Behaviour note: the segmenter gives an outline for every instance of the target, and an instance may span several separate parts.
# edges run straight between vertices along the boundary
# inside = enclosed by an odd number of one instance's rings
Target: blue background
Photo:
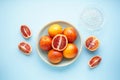
[[[120,80],[120,48],[120,30],[119,32],[120,26],[120,8],[119,10],[120,1],[114,0],[65,0],[67,1],[61,0],[60,1],[54,0],[49,1],[45,0],[35,0],[31,1],[27,0],[26,1],[22,0],[18,1],[14,0],[0,0],[0,80]],[[59,20],[67,21],[68,22],[74,25],[82,35],[83,40],[83,42],[86,37],[90,35],[89,31],[83,26],[81,25],[80,20],[80,15],[81,11],[87,6],[93,6],[99,8],[102,12],[104,16],[104,22],[102,25],[102,29],[101,29],[93,34],[98,37],[100,39],[101,43],[100,47],[96,52],[92,53],[88,52],[84,46],[80,56],[73,64],[65,67],[58,68],[50,66],[43,62],[40,58],[37,53],[36,46],[36,41],[37,35],[39,31],[43,26],[52,21]],[[18,43],[22,41],[26,41],[30,43],[32,45],[33,49],[32,53],[30,56],[26,56],[19,51],[18,47]],[[20,31],[20,26],[21,24],[25,24],[29,26],[32,30],[33,35],[32,36],[29,40],[26,40],[21,36]],[[102,61],[99,66],[93,69],[90,69],[87,64],[88,60],[95,55],[99,55],[102,57]]]

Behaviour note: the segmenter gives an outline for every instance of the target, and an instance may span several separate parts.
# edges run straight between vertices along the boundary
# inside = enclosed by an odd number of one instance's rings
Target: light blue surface
[[[120,8],[119,10],[120,1],[111,0],[76,0],[68,1],[70,0],[64,1],[65,0],[57,1],[49,1],[45,0],[39,1],[41,0],[27,1],[22,0],[20,1],[15,1],[13,0],[9,1],[5,0],[1,0],[0,3],[0,80],[120,80],[120,45],[120,13]],[[75,26],[81,33],[84,41],[84,39],[90,34],[87,29],[86,29],[81,25],[80,20],[80,15],[81,11],[87,6],[94,6],[100,9],[102,12],[104,16],[104,23],[102,26],[103,28],[97,32],[93,33],[100,39],[101,43],[100,48],[94,53],[90,53],[83,47],[82,53],[81,54],[79,58],[76,62],[69,66],[58,68],[52,67],[43,62],[40,58],[37,53],[36,46],[36,41],[37,35],[39,31],[43,26],[52,21],[59,20],[61,20],[69,22]],[[32,53],[30,56],[26,56],[21,53],[18,49],[18,43],[21,41],[26,41],[30,43],[32,45],[33,49]],[[29,25],[32,30],[33,35],[32,36],[29,40],[26,40],[21,36],[19,28],[20,29],[20,24],[24,24]],[[94,55],[98,55],[102,56],[102,61],[98,67],[94,69],[90,69],[87,64],[88,60]]]

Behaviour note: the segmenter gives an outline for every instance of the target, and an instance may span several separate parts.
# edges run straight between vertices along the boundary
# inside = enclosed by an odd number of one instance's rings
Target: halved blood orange
[[[85,42],[85,45],[88,50],[93,51],[97,50],[99,46],[99,44],[100,44],[98,39],[94,36],[91,36],[87,38]]]
[[[53,49],[58,51],[62,51],[67,47],[68,41],[66,36],[62,34],[57,34],[57,35],[53,37],[52,42],[52,47]]]
[[[21,25],[21,26],[20,30],[23,37],[27,39],[31,37],[32,34],[30,28],[26,25]]]
[[[88,63],[89,67],[92,68],[96,67],[101,61],[103,59],[99,56],[95,56],[91,58]]]
[[[18,45],[18,47],[20,50],[21,51],[25,54],[27,55],[31,55],[30,54],[32,50],[32,48],[30,44],[26,42],[20,42]]]

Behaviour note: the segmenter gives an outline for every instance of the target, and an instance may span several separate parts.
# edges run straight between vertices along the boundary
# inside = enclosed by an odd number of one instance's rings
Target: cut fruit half
[[[32,50],[32,48],[30,44],[26,42],[20,42],[18,45],[19,50],[23,52],[24,54],[29,55],[30,55],[30,54]]]
[[[53,49],[58,51],[62,51],[67,47],[68,41],[66,36],[62,34],[57,34],[52,40],[52,47]]]
[[[21,25],[21,26],[20,30],[23,37],[27,39],[31,37],[32,34],[30,28],[26,25]]]
[[[95,56],[93,57],[89,60],[88,64],[90,68],[94,68],[101,62],[102,58],[99,56]]]
[[[93,51],[97,50],[99,46],[100,43],[98,39],[94,36],[91,36],[87,38],[85,42],[85,45],[88,50]]]

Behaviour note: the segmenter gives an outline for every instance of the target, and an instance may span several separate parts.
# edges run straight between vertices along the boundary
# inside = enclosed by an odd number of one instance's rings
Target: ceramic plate
[[[42,28],[38,34],[37,41],[37,50],[40,57],[43,61],[52,66],[60,67],[69,65],[73,63],[79,56],[81,52],[82,48],[82,41],[81,36],[79,32],[78,30],[77,32],[77,30],[74,26],[67,22],[61,21],[54,21],[56,22],[52,22],[46,25]],[[69,26],[74,27],[76,29],[78,37],[77,35],[77,38],[74,43],[77,45],[78,49],[78,53],[76,57],[72,59],[63,59],[62,62],[58,63],[59,64],[54,64],[50,63],[47,57],[48,51],[43,51],[39,46],[39,41],[41,37],[41,36],[46,35],[48,35],[48,28],[51,27],[49,26],[53,24],[57,24],[61,25],[63,29]]]

